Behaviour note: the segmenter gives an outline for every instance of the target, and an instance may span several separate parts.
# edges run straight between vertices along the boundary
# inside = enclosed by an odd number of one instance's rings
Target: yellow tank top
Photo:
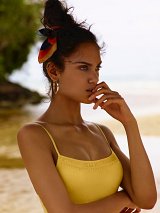
[[[123,175],[123,171],[122,166],[118,158],[112,150],[111,155],[105,158],[97,160],[90,161],[84,160],[80,160],[64,156],[60,154],[58,150],[55,142],[53,138],[46,128],[42,124],[37,123],[44,129],[50,138],[54,146],[58,156],[56,167],[65,185],[71,200],[77,204],[82,204],[92,202],[103,198],[113,194],[117,192],[119,186],[122,180]],[[107,143],[108,143],[107,139],[101,128],[97,125],[100,131],[104,136]],[[45,213],[47,211],[44,209]]]

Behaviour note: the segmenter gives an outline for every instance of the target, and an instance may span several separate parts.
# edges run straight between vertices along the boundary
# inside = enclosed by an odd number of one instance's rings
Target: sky
[[[106,53],[102,57],[102,67],[101,76],[102,80],[113,82],[124,82],[129,84],[132,82],[139,82],[139,84],[147,82],[147,86],[154,87],[155,83],[159,85],[160,77],[160,0],[98,0],[100,1],[92,0],[66,0],[67,4],[74,7],[73,15],[80,21],[86,20],[88,24],[93,26],[91,29],[96,35],[101,45],[104,41],[106,45]],[[38,50],[40,45],[34,47],[29,56],[26,64],[22,67],[22,71],[15,73],[11,76],[11,80],[18,82],[23,82],[23,85],[35,89],[42,90],[42,73],[41,65],[38,64],[37,59]],[[31,78],[28,78],[29,74]],[[134,84],[132,88],[133,90]]]
[[[122,78],[125,76],[137,77],[137,73],[140,79],[146,78],[154,80],[159,79],[160,81],[160,1],[156,0],[101,0],[97,1],[89,0],[67,0],[68,5],[75,6],[74,13],[77,16],[78,20],[83,20],[87,19],[88,24],[93,24],[92,29],[100,39],[101,43],[103,40],[106,44],[106,54],[104,60],[105,67],[106,67],[112,77],[118,72],[122,73]],[[116,76],[120,77],[119,75]]]

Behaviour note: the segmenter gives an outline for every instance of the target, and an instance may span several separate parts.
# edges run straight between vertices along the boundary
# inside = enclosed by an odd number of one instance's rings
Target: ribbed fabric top
[[[92,202],[103,198],[113,194],[117,191],[120,184],[122,180],[123,175],[123,171],[122,166],[118,158],[111,149],[111,155],[105,158],[97,160],[90,160],[92,161],[84,160],[80,160],[64,156],[60,154],[58,150],[55,142],[52,136],[48,130],[40,123],[36,122],[36,124],[40,125],[46,132],[50,138],[54,146],[58,156],[56,167],[65,185],[71,200],[75,203],[80,204]],[[107,139],[101,128],[96,123],[96,125],[104,136],[108,144]],[[45,213],[47,211],[44,209]]]

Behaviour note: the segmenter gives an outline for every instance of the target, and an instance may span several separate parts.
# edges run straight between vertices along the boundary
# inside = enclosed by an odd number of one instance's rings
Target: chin
[[[88,100],[84,100],[80,103],[87,104],[92,104],[93,102],[87,99]]]

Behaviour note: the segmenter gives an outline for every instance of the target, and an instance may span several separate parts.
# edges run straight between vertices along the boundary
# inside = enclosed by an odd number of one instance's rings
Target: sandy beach
[[[0,213],[42,213],[43,211],[39,199],[34,190],[27,173],[25,169],[0,169]],[[149,210],[142,210],[142,212],[160,213],[160,177],[159,173],[160,169],[159,165],[157,164],[159,158],[160,142],[159,144],[160,138],[160,115],[158,114],[156,115],[150,115],[137,118],[141,133],[145,140],[145,145],[152,164],[156,180],[156,183],[158,191],[158,199],[157,203],[154,208],[155,209]],[[110,120],[100,122],[106,125],[112,130],[119,142],[121,147],[125,153],[127,149],[126,143],[124,140],[125,136],[124,135],[124,131],[121,125],[116,121]],[[0,154],[5,154],[8,156],[20,156],[19,149],[15,146],[8,150],[7,148],[1,146]]]
[[[13,169],[7,170],[9,169],[0,169],[0,212],[3,213],[41,213],[43,212],[38,198],[34,190],[30,181],[27,173],[25,169]]]
[[[160,136],[160,114],[152,114],[154,115],[138,116],[136,118],[140,129],[141,135],[150,136]],[[102,123],[109,127],[115,134],[125,134],[124,130],[121,124],[117,121],[112,119],[113,120],[107,120],[100,122]]]

